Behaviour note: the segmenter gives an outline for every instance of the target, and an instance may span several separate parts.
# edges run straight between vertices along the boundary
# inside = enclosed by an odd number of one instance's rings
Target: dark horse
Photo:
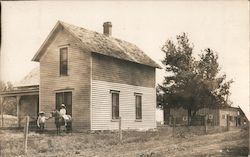
[[[57,134],[60,134],[61,128],[61,126],[65,126],[65,122],[63,117],[62,116],[59,111],[56,110],[51,112],[53,118],[54,116],[55,120],[55,123],[57,131]],[[66,127],[66,132],[72,132],[72,117],[69,115],[67,115],[69,119],[66,124],[67,124]]]

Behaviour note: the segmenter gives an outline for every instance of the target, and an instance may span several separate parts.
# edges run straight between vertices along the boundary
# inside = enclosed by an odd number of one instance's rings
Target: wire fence
[[[18,121],[16,116],[7,115],[3,115],[3,124],[0,125],[0,129],[8,129],[12,130],[13,129],[22,130],[25,125],[25,117],[21,117],[20,121],[20,125],[18,125]],[[210,118],[205,119],[205,116],[195,116],[191,118],[191,126],[205,126],[205,121],[207,126],[220,126],[216,124],[214,120],[208,119]],[[71,126],[72,124],[71,130],[74,132],[79,132],[83,131],[90,130],[90,126],[89,122],[82,120],[82,121],[71,119],[73,120]],[[48,120],[46,122],[44,126],[44,131],[51,132],[51,131],[55,131],[57,130],[54,116]],[[29,125],[29,130],[32,131],[37,131],[37,132],[41,131],[41,128],[37,126],[37,118],[30,116]],[[175,126],[187,126],[187,121],[182,118],[176,117],[175,120]],[[168,126],[173,127],[174,121],[173,117],[172,117],[164,124]],[[66,127],[62,123],[61,129],[62,131],[66,130]],[[119,129],[119,125],[117,125],[117,130]],[[227,125],[234,126],[229,124],[231,123],[227,123]],[[2,119],[1,116],[0,119]]]
[[[56,133],[58,124],[55,120],[55,117],[51,117],[47,120],[46,121],[43,127],[40,123],[40,128],[37,123],[37,117],[36,119],[31,117],[29,117],[29,131],[34,132],[41,133]],[[79,120],[72,119],[72,121],[65,124],[64,122],[60,123],[60,132],[65,132],[69,133],[72,132],[76,133],[87,132],[94,132],[90,130],[90,123],[83,120]],[[2,125],[0,125],[0,130],[16,130],[23,131],[25,126],[26,126],[26,118],[24,117],[23,116],[20,120],[20,124],[19,126],[17,118],[16,116],[4,115],[4,124]],[[118,131],[122,128],[120,122],[116,129],[113,131]]]

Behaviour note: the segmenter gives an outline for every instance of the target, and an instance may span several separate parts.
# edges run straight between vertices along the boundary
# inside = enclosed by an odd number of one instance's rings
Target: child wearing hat
[[[61,104],[61,108],[60,111],[59,111],[64,120],[65,124],[66,127],[67,124],[67,120],[68,122],[69,118],[66,114],[66,108],[64,104]]]
[[[41,129],[39,130],[44,130],[45,122],[48,118],[49,119],[50,118],[45,117],[45,112],[41,111],[39,112],[39,116],[37,120],[37,126]]]

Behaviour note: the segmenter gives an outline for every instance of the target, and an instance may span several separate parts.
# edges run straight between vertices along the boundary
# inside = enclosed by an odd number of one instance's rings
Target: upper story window
[[[114,120],[115,119],[119,119],[119,91],[110,91],[110,92],[112,95],[112,119]]]
[[[60,76],[67,76],[68,74],[68,48],[66,47],[62,48],[60,48]]]
[[[135,102],[136,114],[136,118],[137,120],[140,119],[138,120],[142,119],[142,94],[138,93],[135,93]]]

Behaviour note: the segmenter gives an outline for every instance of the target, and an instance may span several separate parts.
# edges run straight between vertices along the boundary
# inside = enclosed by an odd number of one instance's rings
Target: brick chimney
[[[112,26],[111,22],[104,22],[103,27],[103,34],[108,35],[106,36],[111,36],[112,34]]]

